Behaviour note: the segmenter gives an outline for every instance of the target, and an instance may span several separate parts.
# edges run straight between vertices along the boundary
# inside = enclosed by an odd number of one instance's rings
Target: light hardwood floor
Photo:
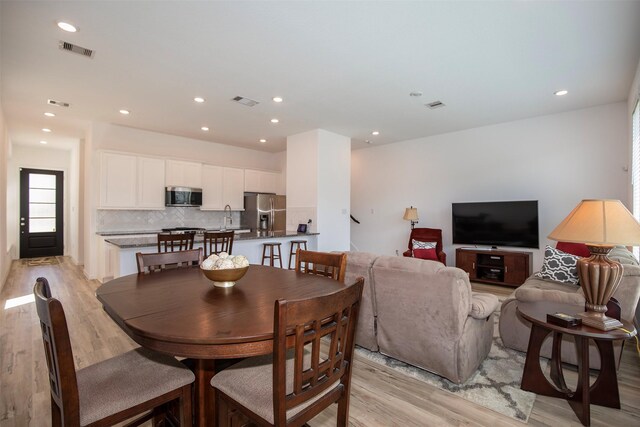
[[[14,262],[4,288],[0,294],[0,426],[50,426],[49,393],[43,349],[34,303],[4,310],[5,300],[30,294],[36,278],[40,276],[48,277],[54,295],[64,303],[77,366],[81,368],[130,349],[136,346],[103,311],[93,294],[99,283],[85,280],[80,269],[64,257],[59,257],[60,265],[28,267],[18,261]],[[421,382],[359,358],[354,365],[350,425],[359,427],[396,426],[510,426],[523,424]],[[626,345],[619,376],[622,410],[617,410],[592,405],[592,426],[640,426],[640,361],[632,345]],[[528,424],[534,426],[581,426],[566,402],[562,400],[538,396]],[[335,425],[334,408],[321,414],[309,423],[314,427]],[[509,295],[510,289],[474,284],[476,290],[492,292],[500,296]]]

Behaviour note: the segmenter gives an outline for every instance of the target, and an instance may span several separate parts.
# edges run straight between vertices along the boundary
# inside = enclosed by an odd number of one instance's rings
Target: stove
[[[162,232],[167,232],[171,234],[183,234],[188,233],[199,234],[203,234],[206,229],[205,228],[193,227],[175,227],[173,228],[164,228],[163,227]]]

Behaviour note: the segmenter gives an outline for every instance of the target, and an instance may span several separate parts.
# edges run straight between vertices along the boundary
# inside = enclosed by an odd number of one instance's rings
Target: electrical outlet
[[[371,211],[371,214],[374,214],[374,210],[372,207],[370,211]]]
[[[395,252],[396,256],[399,256],[399,250],[396,249]]]

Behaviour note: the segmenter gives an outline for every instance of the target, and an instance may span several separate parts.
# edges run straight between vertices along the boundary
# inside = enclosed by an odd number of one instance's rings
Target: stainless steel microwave
[[[182,187],[166,187],[165,198],[165,205],[168,206],[202,206],[202,189],[198,188]]]

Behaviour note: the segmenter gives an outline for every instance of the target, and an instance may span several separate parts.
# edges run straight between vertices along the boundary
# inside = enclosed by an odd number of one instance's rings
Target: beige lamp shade
[[[411,208],[406,208],[405,211],[403,218],[405,220],[414,221],[418,221],[418,217],[417,208],[409,207]]]
[[[631,246],[640,244],[640,224],[619,200],[582,200],[578,206],[548,235],[549,239],[566,242],[581,243],[596,245],[620,245]]]

